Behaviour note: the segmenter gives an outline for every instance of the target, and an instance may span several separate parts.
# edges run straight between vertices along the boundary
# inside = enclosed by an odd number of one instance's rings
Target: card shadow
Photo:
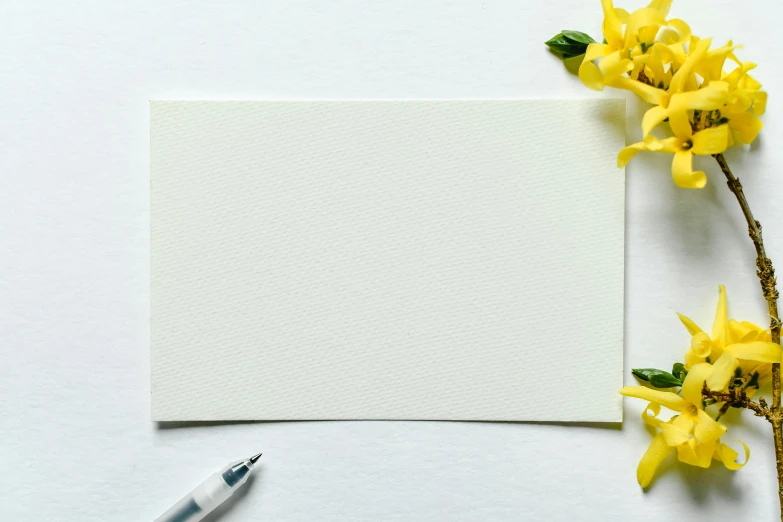
[[[458,420],[396,419],[309,419],[307,420],[269,420],[205,421],[158,421],[154,423],[157,430],[167,430],[237,425],[252,424],[291,423],[303,423],[326,422],[330,423],[345,422],[360,422],[364,423],[373,422],[379,423],[394,422],[404,422],[408,423],[427,422],[452,423],[487,424],[544,425],[570,427],[577,427],[608,430],[622,430],[622,422],[593,422],[535,421],[494,421],[472,420]]]

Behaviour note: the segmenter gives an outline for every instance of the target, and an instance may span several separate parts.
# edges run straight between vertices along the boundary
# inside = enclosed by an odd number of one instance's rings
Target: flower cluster
[[[767,94],[760,90],[761,85],[748,74],[756,65],[750,62],[741,62],[733,52],[737,47],[730,42],[721,47],[711,48],[711,39],[694,36],[685,21],[668,17],[671,0],[654,0],[646,7],[631,13],[613,6],[612,0],[602,0],[604,43],[598,43],[581,33],[566,31],[546,43],[565,58],[573,58],[579,48],[586,52],[579,68],[579,77],[586,86],[601,91],[607,86],[631,91],[655,106],[647,111],[642,122],[643,140],[624,148],[618,156],[618,166],[625,166],[640,150],[673,154],[672,173],[675,184],[685,188],[701,188],[707,183],[704,171],[693,171],[693,155],[718,155],[736,143],[751,144],[763,126],[759,117],[765,110]],[[652,133],[665,123],[669,123],[666,137],[659,137]],[[728,60],[731,70],[724,70]]]
[[[637,479],[642,487],[648,486],[661,462],[670,454],[676,451],[679,460],[687,464],[707,468],[713,459],[720,461],[729,469],[736,470],[744,465],[736,462],[738,453],[719,441],[728,429],[718,420],[725,409],[721,403],[704,395],[705,390],[750,397],[771,377],[771,363],[781,361],[781,345],[771,342],[769,331],[746,321],[729,320],[725,287],[721,285],[717,312],[711,332],[706,334],[694,321],[683,315],[678,315],[691,336],[691,343],[684,356],[685,363],[676,363],[671,373],[653,369],[635,369],[633,374],[651,386],[628,386],[619,391],[623,395],[650,401],[642,415],[644,422],[656,429],[656,435],[637,467]],[[659,418],[662,406],[677,413],[666,421]],[[740,441],[744,449],[746,462],[749,455],[748,447]]]

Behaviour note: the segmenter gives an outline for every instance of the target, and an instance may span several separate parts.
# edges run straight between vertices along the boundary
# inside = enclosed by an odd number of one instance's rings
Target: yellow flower
[[[693,72],[701,77],[702,81],[702,85],[707,85],[713,81],[721,80],[724,76],[723,70],[725,61],[728,57],[737,62],[733,52],[736,48],[730,40],[727,44],[719,48],[708,50],[695,66]],[[695,37],[691,44],[695,45]]]
[[[756,66],[750,62],[740,62],[734,54],[736,47],[731,41],[719,48],[710,49],[711,39],[693,36],[689,26],[680,19],[667,19],[672,0],[657,0],[631,14],[614,7],[612,0],[602,0],[604,44],[589,44],[579,71],[580,78],[590,89],[601,90],[607,86],[631,91],[654,106],[645,115],[642,122],[643,140],[627,147],[618,155],[618,166],[623,167],[639,150],[673,153],[672,174],[676,185],[686,188],[702,188],[706,183],[705,173],[692,168],[693,155],[712,155],[721,153],[737,142],[749,145],[763,128],[759,116],[765,112],[767,95],[747,72]],[[667,120],[675,137],[660,139],[649,134],[656,127]],[[738,65],[730,74],[723,70],[727,59]]]
[[[781,362],[783,352],[780,345],[772,342],[770,332],[752,323],[744,321],[729,320],[725,285],[719,285],[719,300],[711,335],[706,334],[696,323],[686,316],[678,314],[679,318],[692,336],[690,348],[685,352],[685,367],[688,371],[693,365],[711,361],[716,367],[720,365],[733,365],[732,371],[739,366],[746,381],[752,381],[754,372],[759,372],[757,379],[768,376],[772,362]],[[710,389],[724,389],[723,385]],[[759,385],[753,384],[756,389]]]
[[[763,115],[766,109],[767,93],[760,90],[761,85],[747,73],[757,66],[751,62],[742,62],[730,73],[724,75],[724,79],[731,91],[731,98],[721,111],[721,115],[727,118],[731,129],[736,140],[744,144],[751,144],[762,128],[762,122],[758,116]]]
[[[770,379],[771,363],[780,362],[783,355],[780,345],[771,342],[770,331],[746,321],[729,320],[726,289],[720,284],[718,305],[711,332],[707,334],[693,320],[681,314],[677,315],[691,335],[691,344],[685,354],[685,376],[679,393],[652,389],[642,386],[625,387],[619,392],[623,395],[650,401],[642,416],[645,423],[659,430],[637,467],[637,479],[642,487],[648,487],[661,461],[676,450],[679,460],[690,465],[708,467],[713,459],[721,462],[729,469],[736,470],[745,465],[735,462],[738,454],[720,441],[727,428],[706,412],[702,393],[705,386],[712,391],[727,391],[740,385],[749,397],[759,388],[761,380]],[[680,414],[666,421],[658,418],[662,406]],[[745,463],[749,455],[749,449],[740,441],[745,451]]]
[[[671,0],[654,0],[645,8],[640,9],[629,15],[625,10],[614,7],[612,0],[601,0],[604,13],[603,32],[606,43],[595,43],[588,46],[584,59],[579,69],[579,77],[585,85],[594,90],[601,90],[635,68],[632,56],[644,55],[648,47],[652,46],[659,31],[666,23],[665,19],[671,4]],[[684,22],[677,20],[672,28],[684,30],[686,26]],[[592,62],[600,60],[597,66]]]
[[[643,117],[642,124],[643,134],[646,138],[654,128],[665,120],[674,117],[678,124],[685,123],[690,124],[691,111],[695,110],[702,111],[711,111],[719,109],[732,99],[728,83],[723,81],[715,81],[701,89],[683,93],[676,93],[665,99],[660,100],[666,105],[656,106],[648,110]]]
[[[694,90],[698,88],[693,74],[694,70],[707,54],[711,40],[705,39],[698,42],[672,76],[667,89],[662,88],[638,81],[626,76],[621,77],[612,81],[611,86],[631,91],[647,102],[667,109],[672,96],[690,90]],[[656,46],[661,55],[661,59],[668,59],[674,67],[675,56],[671,54],[667,57],[661,46]]]
[[[675,184],[684,188],[703,188],[706,184],[706,174],[702,171],[692,171],[693,155],[710,155],[720,153],[726,150],[729,140],[729,132],[727,124],[709,128],[694,133],[684,111],[675,110],[670,118],[670,124],[676,136],[661,140],[648,136],[644,141],[633,144],[623,149],[618,156],[618,166],[623,167],[641,150],[674,154],[672,165],[672,174]]]
[[[757,392],[759,388],[768,384],[771,382],[771,363],[739,360],[739,365],[741,369],[739,373],[739,378],[745,383],[743,388],[748,396],[751,397]],[[729,344],[757,342],[755,341],[771,342],[771,333],[769,328],[765,329],[750,322],[731,319],[728,324],[729,334]]]
[[[713,459],[720,461],[729,469],[736,470],[745,465],[735,462],[738,454],[719,440],[726,431],[726,427],[704,411],[701,388],[715,378],[722,379],[726,369],[718,370],[708,363],[700,363],[693,366],[686,377],[681,390],[682,396],[672,392],[655,390],[642,386],[625,387],[619,392],[625,396],[640,398],[650,402],[642,415],[644,422],[660,430],[655,436],[639,463],[637,470],[637,480],[644,489],[650,484],[658,467],[669,454],[676,451],[679,460],[687,464],[707,468]],[[680,414],[666,421],[657,418],[661,405]],[[749,448],[740,441],[745,450],[745,463],[749,456]]]

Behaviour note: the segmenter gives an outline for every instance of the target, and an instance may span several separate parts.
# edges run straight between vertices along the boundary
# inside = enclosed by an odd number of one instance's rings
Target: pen
[[[260,453],[248,459],[233,462],[218,472],[214,474],[162,515],[155,520],[155,522],[195,522],[201,520],[208,514],[229,498],[234,492],[246,482],[256,463],[262,454]]]

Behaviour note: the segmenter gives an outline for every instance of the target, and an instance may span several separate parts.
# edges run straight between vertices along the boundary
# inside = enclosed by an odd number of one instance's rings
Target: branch
[[[744,193],[743,188],[738,178],[734,176],[722,153],[714,156],[727,180],[728,187],[735,196],[740,206],[747,223],[749,235],[754,245],[757,255],[756,264],[763,295],[767,302],[770,319],[771,341],[780,345],[781,333],[781,322],[778,311],[777,301],[779,296],[776,286],[775,272],[771,260],[767,257],[763,241],[761,224],[754,218]],[[781,520],[783,520],[783,415],[781,411],[781,363],[772,363],[772,407],[766,409],[766,418],[772,423],[778,483],[778,490],[781,512]]]
[[[762,417],[771,422],[771,412],[765,400],[762,397],[758,403],[751,400],[747,395],[744,389],[736,387],[727,392],[709,390],[705,384],[702,390],[702,394],[705,399],[714,399],[715,401],[725,403],[721,408],[721,413],[725,413],[729,407],[748,409],[752,410],[755,416]]]

